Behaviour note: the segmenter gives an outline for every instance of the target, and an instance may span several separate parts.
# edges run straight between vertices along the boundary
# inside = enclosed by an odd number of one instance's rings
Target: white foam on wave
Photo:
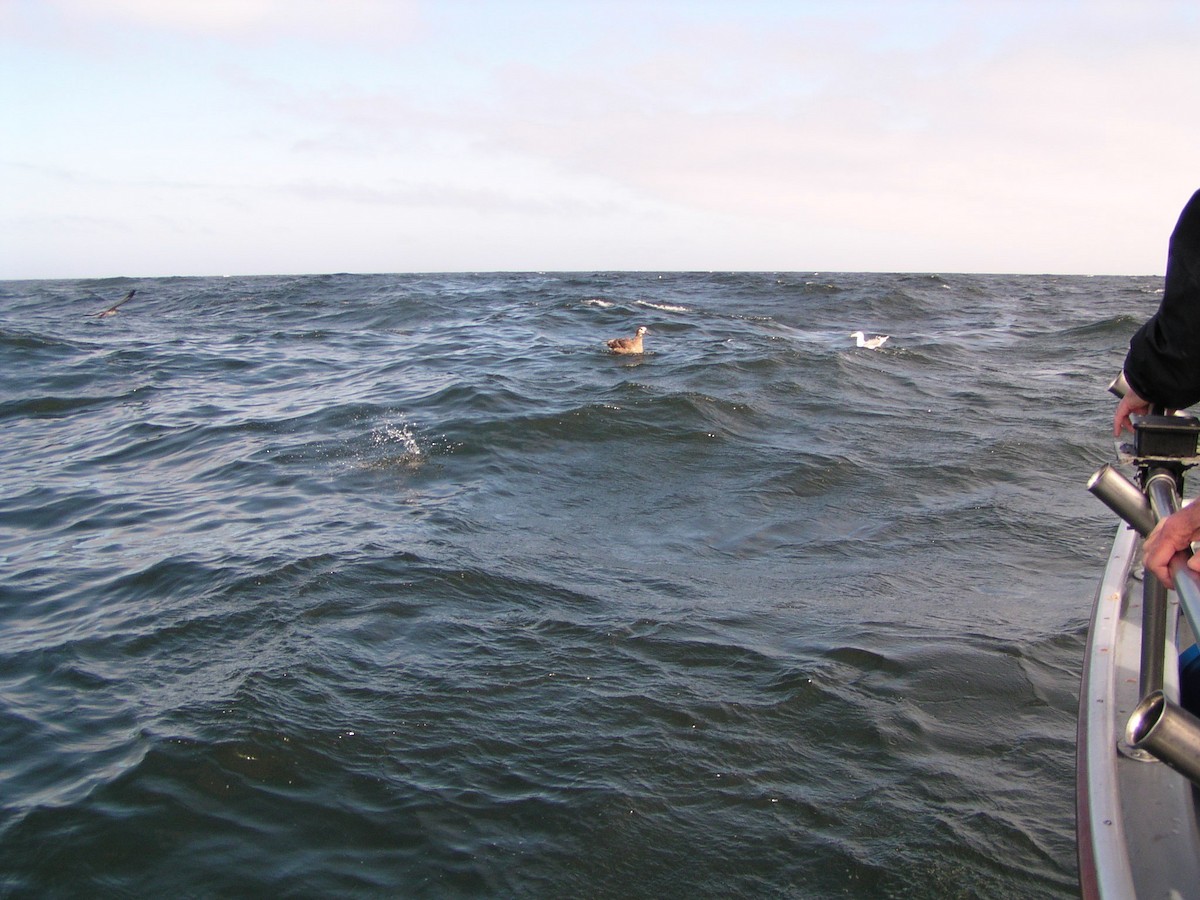
[[[582,302],[584,306],[593,306],[606,309],[616,305],[611,302],[599,299],[588,299]]]
[[[654,303],[649,301],[639,300],[635,304],[663,311],[672,312],[691,312],[690,308],[684,306],[671,304],[664,304]]]

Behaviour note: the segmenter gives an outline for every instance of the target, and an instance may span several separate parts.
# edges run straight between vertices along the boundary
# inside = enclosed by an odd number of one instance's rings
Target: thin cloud
[[[338,253],[387,252],[396,233],[452,269],[484,265],[523,268],[643,266],[1091,271],[1158,271],[1171,221],[1193,187],[1200,123],[1181,113],[1200,91],[1200,73],[1192,59],[1200,24],[1181,4],[1108,4],[976,2],[848,3],[520,2],[502,4],[279,0],[162,3],[142,0],[48,0],[19,7],[21,23],[0,38],[1,91],[17,110],[0,173],[10,205],[0,215],[8,256],[55,257],[38,249],[58,237],[12,224],[64,216],[166,217],[207,232],[204,260],[219,259],[223,240],[240,261],[259,253],[279,271],[289,257],[308,268],[316,251],[336,269]],[[140,241],[108,246],[113,253],[186,260],[187,244],[155,257],[155,230]],[[404,262],[389,254],[368,268],[386,270]]]
[[[419,3],[414,0],[338,0],[335,6],[324,0],[155,0],[44,0],[46,5],[58,9],[66,20],[87,21],[108,26],[162,31],[184,35],[214,37],[250,42],[289,37],[326,41],[393,40],[411,38],[420,31]]]
[[[542,216],[613,216],[629,210],[627,206],[610,199],[599,202],[553,194],[529,196],[492,188],[473,188],[452,184],[393,182],[381,184],[315,182],[280,185],[276,190],[293,197],[308,201],[360,204],[408,209],[423,208],[489,214],[508,214]]]

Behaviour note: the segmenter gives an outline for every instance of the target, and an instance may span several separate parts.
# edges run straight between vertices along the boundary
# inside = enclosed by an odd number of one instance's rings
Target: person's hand
[[[1119,437],[1122,431],[1127,430],[1132,432],[1133,428],[1130,419],[1130,415],[1144,415],[1148,413],[1150,408],[1149,402],[1143,399],[1132,390],[1128,389],[1118,404],[1114,418],[1113,437]]]
[[[1177,553],[1187,549],[1194,540],[1200,539],[1200,502],[1189,505],[1160,521],[1147,537],[1143,549],[1143,561],[1145,568],[1153,574],[1168,588],[1173,589],[1174,583],[1169,570],[1169,565]],[[1188,567],[1200,573],[1200,555],[1193,555],[1188,560]]]

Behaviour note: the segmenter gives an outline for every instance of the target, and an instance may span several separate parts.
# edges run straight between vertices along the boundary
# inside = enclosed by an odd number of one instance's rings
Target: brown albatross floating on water
[[[607,346],[613,353],[622,354],[639,354],[643,353],[643,335],[647,333],[648,329],[644,326],[639,326],[634,337],[630,338],[616,338],[606,342]]]

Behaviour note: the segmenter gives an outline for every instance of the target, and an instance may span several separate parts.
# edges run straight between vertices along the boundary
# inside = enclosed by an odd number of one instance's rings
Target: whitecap
[[[691,312],[690,308],[684,306],[671,304],[662,304],[639,300],[635,302],[639,305],[663,311],[672,312]]]

